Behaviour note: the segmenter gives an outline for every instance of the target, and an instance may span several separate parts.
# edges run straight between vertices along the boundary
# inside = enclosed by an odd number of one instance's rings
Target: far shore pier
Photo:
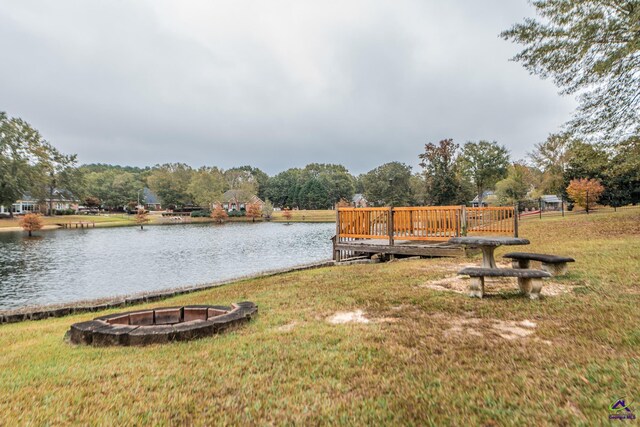
[[[86,221],[79,221],[77,222],[72,222],[58,223],[59,226],[64,229],[79,228],[95,228],[95,222],[91,221],[92,222]]]

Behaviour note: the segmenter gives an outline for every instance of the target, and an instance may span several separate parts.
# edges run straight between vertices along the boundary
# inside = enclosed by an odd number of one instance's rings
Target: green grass
[[[134,216],[129,216],[125,214],[113,214],[111,215],[73,215],[43,216],[41,217],[45,226],[55,225],[72,222],[83,222],[96,223],[96,227],[105,226],[130,225],[135,225],[135,220]],[[19,217],[11,219],[6,218],[0,219],[0,228],[15,227],[20,227],[19,222]]]
[[[112,214],[108,215],[73,215],[55,216],[51,217],[43,216],[43,223],[47,228],[53,226],[54,229],[57,224],[73,222],[94,222],[96,227],[136,226],[135,215],[117,214]],[[335,222],[335,210],[296,210],[292,212],[292,218],[289,222]],[[12,219],[4,218],[0,219],[0,229],[20,228],[18,217]],[[176,222],[157,214],[151,214],[149,217],[151,225],[173,224]],[[210,218],[196,218],[186,217],[182,223],[206,223],[215,222]],[[253,218],[241,217],[232,217],[227,220],[230,222],[252,222]],[[276,211],[273,215],[273,221],[278,222],[285,222],[281,211]],[[259,217],[256,221],[263,221]]]
[[[336,218],[336,214],[335,210],[291,210],[292,216],[290,222],[335,222]],[[287,221],[283,216],[281,211],[275,211],[273,214],[273,220],[282,222]]]
[[[532,302],[516,294],[516,286],[498,294],[488,285],[489,297],[479,301],[458,293],[434,291],[421,285],[451,275],[463,264],[479,260],[437,259],[325,268],[247,281],[173,299],[150,306],[196,303],[224,304],[247,299],[260,305],[258,320],[235,332],[192,342],[140,348],[98,348],[67,345],[62,338],[70,325],[108,312],[0,326],[0,425],[29,424],[269,424],[550,425],[608,425],[608,406],[615,397],[640,402],[640,216],[634,212],[522,222],[520,234],[533,242],[527,250],[575,256],[568,278],[553,279],[569,292]],[[493,322],[529,320],[537,324],[534,335],[514,340],[501,339],[489,325]],[[365,324],[330,325],[325,319],[337,312],[362,309],[368,318],[387,320]],[[514,248],[499,249],[498,255]]]

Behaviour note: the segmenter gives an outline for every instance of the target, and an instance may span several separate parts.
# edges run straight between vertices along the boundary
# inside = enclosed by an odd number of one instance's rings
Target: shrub
[[[190,215],[193,218],[201,218],[210,217],[211,215],[211,211],[208,209],[202,209],[204,210],[192,211]]]
[[[232,211],[228,212],[228,216],[231,217],[242,217],[246,216],[246,212],[243,210],[239,210],[241,211]]]
[[[73,215],[76,213],[74,209],[65,209],[61,210],[55,210],[55,215]]]

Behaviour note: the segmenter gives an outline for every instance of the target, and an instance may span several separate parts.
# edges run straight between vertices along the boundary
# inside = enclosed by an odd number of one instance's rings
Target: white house
[[[78,209],[78,201],[68,199],[58,191],[54,191],[54,197],[50,199],[46,199],[41,202],[26,194],[22,196],[23,197],[11,205],[11,211],[15,214],[19,215],[28,213],[41,212],[41,208],[47,210],[51,204],[51,206],[54,211],[59,210],[67,210],[71,209],[76,210]],[[4,206],[0,206],[0,213],[9,213],[9,209]]]

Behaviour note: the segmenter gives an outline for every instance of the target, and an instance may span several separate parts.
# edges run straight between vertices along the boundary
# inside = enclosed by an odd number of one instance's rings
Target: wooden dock
[[[465,247],[448,243],[449,238],[467,235],[517,235],[518,225],[514,207],[499,207],[467,208],[463,206],[440,206],[432,207],[338,208],[336,215],[336,234],[333,238],[333,258],[338,261],[361,256],[372,256],[378,253],[387,258],[413,256],[438,257],[455,257],[466,256],[468,251]]]

